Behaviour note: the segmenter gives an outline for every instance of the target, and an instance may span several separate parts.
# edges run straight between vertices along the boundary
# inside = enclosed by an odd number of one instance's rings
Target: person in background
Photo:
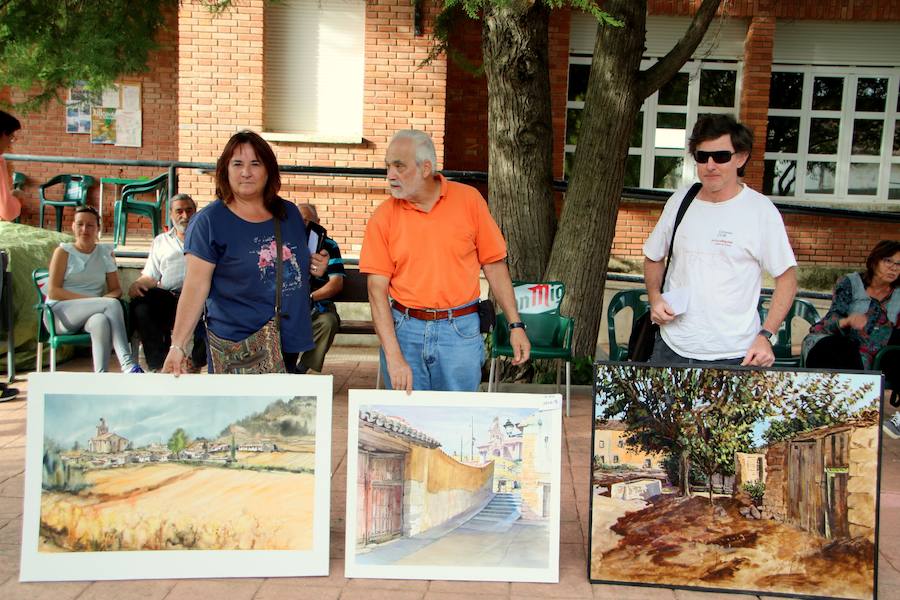
[[[196,204],[189,194],[177,194],[169,201],[171,229],[157,236],[152,242],[147,261],[141,275],[129,288],[131,319],[143,346],[148,368],[152,371],[160,371],[171,343],[171,331],[174,324],[177,305],[185,275],[184,239],[188,223],[196,212]],[[192,371],[206,364],[206,345],[201,325],[194,332],[191,358]]]
[[[185,238],[186,274],[176,314],[171,346],[164,362],[163,371],[178,374],[186,371],[187,345],[205,308],[210,353],[214,352],[214,337],[230,342],[243,342],[267,325],[275,316],[277,247],[274,221],[278,220],[283,242],[280,332],[281,357],[267,356],[263,362],[276,366],[282,362],[286,371],[293,372],[300,353],[314,348],[309,315],[309,271],[315,276],[324,274],[327,266],[327,252],[310,257],[304,223],[296,206],[280,197],[281,179],[275,154],[267,142],[255,132],[243,130],[230,137],[217,162],[215,175],[217,199],[202,210],[190,221]],[[214,361],[209,361],[209,371],[214,372]]]
[[[21,124],[18,119],[6,112],[0,110],[0,220],[7,221],[13,221],[19,217],[21,212],[21,197],[23,193],[19,190],[13,190],[10,172],[11,168],[6,162],[2,155],[8,152],[11,148],[12,143],[16,140],[16,134],[21,128]]]
[[[835,287],[831,306],[823,318],[812,326],[802,345],[802,353],[805,367],[820,369],[834,369],[867,370],[873,368],[876,355],[887,346],[900,345],[900,330],[897,323],[900,318],[900,241],[884,240],[877,243],[867,257],[864,271],[850,273],[840,278]],[[895,405],[900,385],[900,352],[887,352],[879,365],[885,376],[887,389],[892,390],[891,403]],[[900,413],[896,413],[884,425],[886,432],[894,437],[900,437]]]
[[[326,354],[330,348],[340,325],[340,318],[331,299],[342,291],[345,274],[344,264],[338,244],[331,237],[325,237],[324,248],[330,256],[325,274],[310,277],[311,290],[310,299],[311,304],[310,315],[315,348],[303,353],[295,371],[301,374],[311,370],[321,372]],[[297,205],[305,224],[311,222],[320,223],[315,205],[306,203]]]
[[[76,208],[72,227],[75,243],[61,243],[51,257],[47,295],[57,330],[63,333],[76,333],[82,330],[90,333],[94,368],[95,372],[107,372],[111,344],[117,356],[122,371],[128,373],[144,373],[131,353],[122,305],[119,300],[122,294],[112,244],[98,244],[99,216],[93,207],[85,205]]]

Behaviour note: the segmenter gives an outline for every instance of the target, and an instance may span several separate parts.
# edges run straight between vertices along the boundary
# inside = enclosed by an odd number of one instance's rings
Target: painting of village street
[[[351,425],[355,430],[355,452],[348,454],[347,576],[374,577],[437,578],[518,581],[555,581],[558,576],[560,397],[493,394],[414,393],[408,402],[371,403],[360,400],[367,392],[351,391]],[[480,400],[476,405],[459,405],[462,398]],[[389,392],[387,398],[406,398]]]
[[[879,459],[879,409],[882,390],[880,376],[829,372],[683,368],[611,363],[597,366],[594,420],[589,575],[593,582],[617,582],[816,597],[874,599]]]

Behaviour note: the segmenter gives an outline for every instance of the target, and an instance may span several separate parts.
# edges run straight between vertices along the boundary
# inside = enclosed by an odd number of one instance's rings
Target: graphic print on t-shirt
[[[277,247],[274,236],[267,236],[263,237],[255,237],[253,243],[259,248],[256,252],[260,277],[260,281],[274,281]],[[285,265],[283,275],[283,288],[285,292],[301,288],[303,283],[302,273],[295,254],[296,250],[291,248],[289,243],[283,243],[282,248],[282,260]]]
[[[719,229],[716,234],[716,235],[712,241],[713,244],[718,246],[729,247],[734,244],[734,232],[726,230]]]

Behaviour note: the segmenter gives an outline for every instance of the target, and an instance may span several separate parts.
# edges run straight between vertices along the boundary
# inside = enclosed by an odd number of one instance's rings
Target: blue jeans
[[[392,308],[396,336],[405,359],[412,370],[414,390],[457,391],[476,391],[481,381],[481,368],[484,361],[484,345],[477,312],[459,317],[433,321],[426,321],[413,318],[404,313]],[[380,366],[387,389],[392,388],[386,365],[383,349]]]

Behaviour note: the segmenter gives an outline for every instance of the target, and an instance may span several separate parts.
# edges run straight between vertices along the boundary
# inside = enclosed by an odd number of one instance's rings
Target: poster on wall
[[[21,581],[328,575],[331,434],[331,376],[192,376],[53,373],[32,375],[29,381]]]
[[[412,392],[373,390],[351,390],[349,395],[348,464],[345,573],[346,577],[549,582],[558,582],[561,421],[561,395]]]
[[[93,106],[91,110],[91,144],[106,144],[111,145],[116,143],[116,109]]]
[[[772,595],[869,600],[875,598],[880,447],[879,413],[883,387],[880,374],[744,369],[661,367],[643,364],[599,363],[596,370],[591,493],[589,577],[593,583],[619,583]]]
[[[80,82],[68,89],[68,95],[66,103],[66,133],[89,134],[91,131],[91,107],[95,100],[94,96],[85,86],[84,82]]]

